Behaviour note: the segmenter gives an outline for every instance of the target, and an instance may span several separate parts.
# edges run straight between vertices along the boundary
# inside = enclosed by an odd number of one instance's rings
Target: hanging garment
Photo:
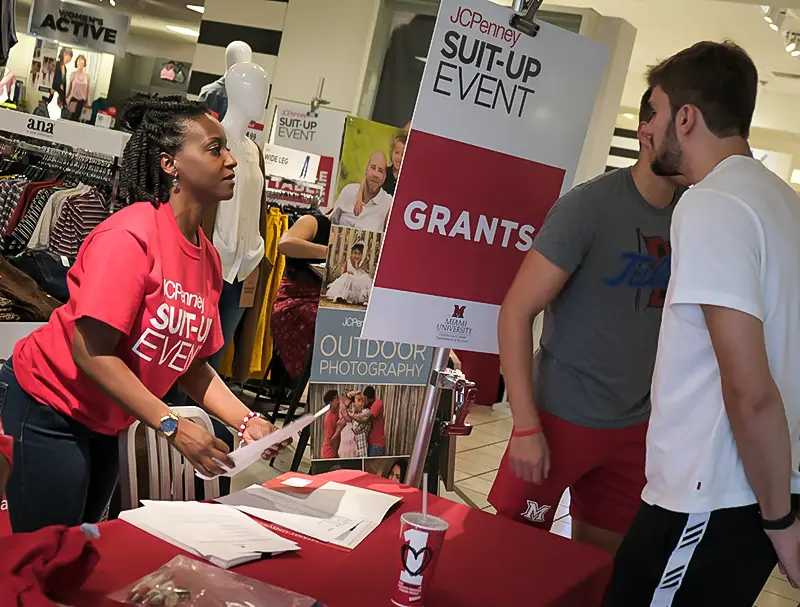
[[[50,197],[38,219],[35,227],[28,242],[28,248],[35,249],[44,249],[48,247],[50,243],[50,235],[54,226],[60,215],[64,204],[68,199],[74,196],[82,196],[88,193],[92,189],[88,186],[80,184],[74,188],[60,191]]]
[[[1,0],[0,5],[0,66],[6,66],[12,48],[16,45],[17,41],[15,21],[16,10],[15,6],[16,0]]]
[[[105,199],[98,190],[94,189],[82,196],[73,196],[66,201],[50,236],[50,249],[56,253],[71,258],[77,257],[81,245],[88,235],[103,221],[109,217],[109,210]]]
[[[5,250],[7,255],[15,255],[21,252],[25,249],[36,226],[44,208],[52,197],[57,193],[69,189],[62,186],[56,186],[43,188],[35,195],[10,235],[10,239]]]
[[[251,358],[250,371],[252,378],[263,378],[271,361],[273,348],[273,336],[270,328],[273,309],[283,277],[286,261],[284,256],[278,252],[278,245],[281,237],[289,228],[287,215],[282,214],[278,209],[272,208],[267,218],[266,256],[273,267],[268,283],[265,297],[259,312],[259,316],[255,336],[253,354]]]
[[[258,223],[253,219],[244,229],[249,230],[251,242],[257,238],[253,228],[258,225],[257,237],[261,243],[260,252],[257,259],[252,260],[256,265],[249,262],[247,266],[241,266],[238,273],[247,279],[257,267],[258,273],[253,300],[253,305],[247,308],[241,321],[235,338],[227,347],[222,359],[219,370],[223,375],[232,376],[235,380],[243,381],[248,378],[254,350],[260,341],[256,336],[262,309],[271,279],[275,258],[264,254],[268,220],[266,204],[266,191],[264,187],[264,166],[263,155],[259,147],[253,143],[247,146],[248,154],[255,150],[257,154],[256,160],[249,156],[251,161],[258,160],[258,175],[251,173],[250,177],[256,181],[260,198]],[[210,239],[215,234],[220,221],[219,217],[220,209],[233,201],[227,201],[222,205],[218,205],[207,215],[202,224],[202,229]],[[237,171],[237,189],[239,188]],[[243,260],[249,257],[243,254]],[[223,277],[225,271],[223,262]],[[277,255],[277,241],[275,245]]]
[[[21,177],[11,177],[0,181],[0,237],[5,231],[5,229],[15,208],[19,204],[25,188],[29,182],[27,178]]]
[[[208,107],[212,111],[217,115],[218,120],[223,120],[227,111],[228,102],[227,93],[225,86],[225,76],[201,88],[199,96],[200,101],[203,101]]]
[[[18,201],[16,202],[8,215],[8,218],[2,231],[2,235],[4,239],[9,237],[24,213],[37,193],[44,188],[60,185],[61,181],[53,179],[48,181],[40,181],[30,182],[25,185]]]
[[[212,241],[220,256],[223,269],[223,279],[230,284],[245,281],[258,266],[264,256],[264,239],[262,235],[260,221],[263,213],[265,176],[260,161],[261,155],[258,146],[246,136],[242,142],[229,139],[228,144],[238,164],[235,170],[236,180],[233,198],[219,205],[217,209]]]

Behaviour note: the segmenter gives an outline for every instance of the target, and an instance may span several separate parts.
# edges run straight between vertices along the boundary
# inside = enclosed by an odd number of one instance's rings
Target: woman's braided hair
[[[148,99],[132,100],[124,104],[121,115],[121,124],[132,133],[125,147],[121,161],[120,182],[120,196],[126,204],[147,200],[156,206],[169,200],[171,183],[169,176],[162,172],[160,162],[162,153],[173,155],[179,151],[184,141],[187,121],[208,113],[207,105],[198,102],[190,101],[180,96],[167,96]]]

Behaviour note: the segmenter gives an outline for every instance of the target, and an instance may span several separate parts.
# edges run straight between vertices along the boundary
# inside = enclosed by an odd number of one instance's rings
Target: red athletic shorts
[[[570,514],[574,519],[599,528],[624,534],[631,524],[641,503],[641,496],[645,483],[645,461],[647,422],[621,429],[603,429],[589,428],[565,421],[540,409],[539,414],[542,427],[550,449],[551,465],[548,478],[539,486],[519,478],[509,466],[507,449],[488,499],[500,515],[549,530],[552,525],[560,499],[566,489],[570,488]]]

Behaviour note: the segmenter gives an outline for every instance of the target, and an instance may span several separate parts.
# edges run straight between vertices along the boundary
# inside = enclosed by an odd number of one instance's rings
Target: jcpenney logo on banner
[[[522,117],[531,95],[535,94],[532,81],[542,72],[542,64],[539,59],[515,49],[521,35],[507,24],[501,24],[486,18],[480,12],[460,6],[447,20],[460,28],[448,30],[444,35],[443,46],[437,51],[441,57],[437,66],[433,89],[434,93],[448,97],[453,97],[490,110],[501,110],[511,116]],[[481,40],[480,36],[493,38],[497,43]]]
[[[72,45],[111,54],[124,55],[130,19],[128,15],[113,9],[107,9],[76,1],[44,0],[33,0],[29,17],[29,33],[38,37],[57,40],[63,45]]]

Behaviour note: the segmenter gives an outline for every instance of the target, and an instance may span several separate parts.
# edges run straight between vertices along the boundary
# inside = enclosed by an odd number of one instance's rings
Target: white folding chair
[[[145,432],[149,480],[149,499],[171,501],[191,501],[195,499],[195,476],[193,466],[176,449],[172,448],[166,439],[147,426]],[[135,434],[141,423],[137,421],[119,436],[121,510],[127,510],[139,507],[138,483],[136,461]],[[184,406],[171,408],[183,417],[199,424],[213,435],[214,431],[210,418],[206,412],[195,406]],[[204,499],[214,499],[220,496],[219,479],[204,482]]]

